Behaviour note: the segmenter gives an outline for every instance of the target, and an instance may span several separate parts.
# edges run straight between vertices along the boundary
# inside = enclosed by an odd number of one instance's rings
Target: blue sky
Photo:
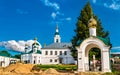
[[[25,41],[30,40],[35,38],[33,37],[37,37],[42,46],[45,42],[48,46],[48,44],[53,43],[53,39],[56,26],[57,23],[59,27],[59,31],[62,39],[62,42],[70,42],[70,41],[75,34],[74,32],[76,21],[77,23],[77,18],[80,14],[81,9],[83,8],[87,1],[87,0],[45,0],[0,0],[0,42],[10,42],[11,40],[17,43],[18,42],[22,40],[22,44],[24,40]],[[90,0],[93,11],[99,18],[100,19],[104,29],[110,32],[111,43],[113,44],[113,50],[115,50],[120,51],[120,33],[119,35],[120,27],[120,5],[120,1],[118,0],[95,0]]]

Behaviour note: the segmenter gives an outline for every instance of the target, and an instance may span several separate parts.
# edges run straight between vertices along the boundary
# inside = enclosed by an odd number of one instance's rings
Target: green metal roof
[[[104,41],[102,42],[106,45],[110,45],[110,39],[108,38],[103,38],[98,36],[94,37],[96,36],[91,36],[98,39],[102,41]],[[78,40],[77,45],[78,47],[84,40],[88,39],[87,38],[83,40]]]
[[[39,43],[35,42],[37,43],[33,43],[32,45],[39,45]]]
[[[59,35],[59,32],[55,32],[55,35]]]
[[[105,45],[109,45],[110,43],[110,39],[108,38],[104,38],[97,36],[95,37],[97,38],[104,42]]]
[[[43,53],[39,50],[37,50],[36,54],[40,54]],[[31,51],[26,54],[32,54],[33,52],[33,50],[31,50]]]
[[[11,56],[7,54],[1,54],[0,52],[0,56],[12,58],[16,58],[15,56]],[[17,59],[18,59],[19,58],[17,58]]]

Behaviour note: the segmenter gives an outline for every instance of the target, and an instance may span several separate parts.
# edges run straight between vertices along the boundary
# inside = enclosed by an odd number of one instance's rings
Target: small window
[[[53,51],[50,51],[50,55],[53,55]]]
[[[57,51],[55,51],[55,55],[57,55]]]
[[[48,55],[48,51],[45,51],[45,55]]]
[[[40,64],[40,59],[39,62]]]
[[[57,62],[57,59],[55,59],[55,62]]]
[[[58,39],[56,39],[56,43],[58,43]]]
[[[67,51],[66,52],[65,50],[64,55],[67,55]]]
[[[52,62],[52,59],[50,59],[50,62]]]
[[[34,56],[34,59],[36,59],[36,56]]]
[[[30,63],[30,60],[28,60],[28,63]]]
[[[62,55],[62,51],[60,51],[60,55]]]

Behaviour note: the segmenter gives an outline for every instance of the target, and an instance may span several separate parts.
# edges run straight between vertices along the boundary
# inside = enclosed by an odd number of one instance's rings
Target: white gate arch
[[[103,41],[96,37],[91,37],[93,36],[90,37],[86,39],[78,46],[76,48],[78,51],[78,59],[77,57],[78,65],[77,63],[78,68],[78,72],[82,72],[89,71],[89,57],[88,53],[89,55],[89,50],[92,48],[96,47],[100,49],[101,51],[101,59],[102,65],[101,63],[102,67],[102,72],[111,72],[110,66],[109,53],[110,46],[106,45]]]

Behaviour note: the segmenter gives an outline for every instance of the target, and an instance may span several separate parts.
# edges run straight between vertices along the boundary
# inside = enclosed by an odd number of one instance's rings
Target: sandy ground
[[[34,70],[33,67],[35,65],[30,64],[26,64],[19,63],[15,64],[11,64],[10,66],[4,68],[0,67],[0,75],[100,75],[103,73],[93,72],[87,72],[85,73],[86,72],[76,73],[63,73],[59,72],[54,69],[50,68],[44,71],[40,70]]]

